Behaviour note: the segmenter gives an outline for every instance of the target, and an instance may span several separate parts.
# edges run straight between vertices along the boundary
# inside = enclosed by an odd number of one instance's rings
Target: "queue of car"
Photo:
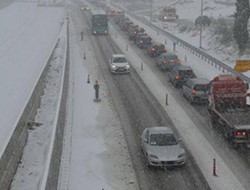
[[[168,79],[174,86],[182,89],[183,96],[186,97],[191,104],[196,103],[208,103],[208,86],[209,82],[208,79],[198,78],[190,66],[182,65],[180,60],[174,52],[168,52],[164,44],[163,43],[153,42],[151,37],[146,33],[144,29],[136,25],[124,16],[124,17],[115,20],[115,22],[123,31],[127,31],[129,40],[133,40],[135,44],[138,48],[145,49],[147,54],[154,59],[157,67],[162,71],[168,71]],[[185,150],[180,146],[180,141],[169,126],[153,126],[143,130],[141,137],[141,147],[148,167],[153,167],[151,166],[167,168],[171,167],[184,166],[186,162],[186,157]],[[115,63],[115,58],[125,55],[113,55],[110,65],[112,73],[121,72],[129,72],[129,64],[127,61],[122,65]]]

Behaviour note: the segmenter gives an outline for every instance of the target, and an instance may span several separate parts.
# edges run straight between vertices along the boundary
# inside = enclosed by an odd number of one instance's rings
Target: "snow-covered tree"
[[[236,5],[236,9],[234,25],[234,37],[238,45],[239,51],[241,53],[244,51],[248,42],[249,34],[247,28],[247,26],[250,14],[249,0],[237,0]]]

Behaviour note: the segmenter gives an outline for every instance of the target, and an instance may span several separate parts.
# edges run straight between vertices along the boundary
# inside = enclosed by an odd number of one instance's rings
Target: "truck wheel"
[[[224,130],[224,135],[226,139],[226,140],[230,140],[230,136],[229,132],[225,129]]]
[[[214,117],[210,115],[209,118],[210,116],[210,121],[211,127],[214,127],[216,124],[215,118]]]
[[[194,103],[194,102],[191,97],[190,95],[189,100],[191,105],[195,104]]]

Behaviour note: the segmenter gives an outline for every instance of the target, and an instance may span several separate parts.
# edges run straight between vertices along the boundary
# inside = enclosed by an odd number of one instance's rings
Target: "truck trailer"
[[[209,84],[208,110],[210,117],[211,122],[214,127],[220,127],[225,137],[229,140],[236,146],[241,145],[245,145],[250,146],[250,107],[247,103],[247,98],[248,94],[247,92],[248,88],[248,84],[243,81],[239,76],[235,76],[230,74],[221,74],[223,75],[216,76]]]

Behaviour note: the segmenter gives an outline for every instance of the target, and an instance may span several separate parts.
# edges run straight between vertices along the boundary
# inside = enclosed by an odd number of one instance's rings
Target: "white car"
[[[130,73],[130,65],[126,58],[123,54],[113,54],[110,60],[110,68],[112,73]]]
[[[153,166],[161,167],[166,168],[171,167],[184,166],[186,161],[186,156],[185,151],[181,146],[175,136],[171,128],[163,126],[159,126],[161,127],[152,127],[144,129],[144,130],[141,136],[141,144],[143,152],[146,158],[147,164],[148,167]]]

